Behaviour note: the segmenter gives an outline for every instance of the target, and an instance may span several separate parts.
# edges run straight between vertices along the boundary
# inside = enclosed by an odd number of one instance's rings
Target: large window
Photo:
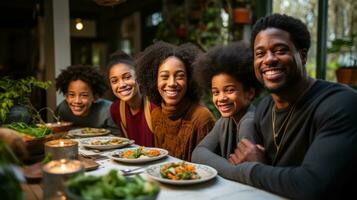
[[[318,0],[273,0],[273,13],[282,13],[290,15],[298,18],[307,24],[309,30],[311,34],[311,47],[309,51],[308,62],[306,66],[308,72],[312,77],[316,77],[316,55],[317,33],[317,24]]]
[[[332,81],[336,81],[335,70],[341,66],[345,66],[356,65],[356,42],[357,38],[355,37],[357,33],[357,13],[352,12],[357,9],[357,2],[354,0],[329,0],[328,5],[328,9],[327,46],[328,49],[327,56],[326,79]],[[309,58],[307,66],[308,72],[311,76],[316,77],[316,48],[317,40],[318,6],[318,0],[273,0],[273,12],[284,13],[291,15],[300,19],[306,23],[311,33],[312,44],[309,53]]]

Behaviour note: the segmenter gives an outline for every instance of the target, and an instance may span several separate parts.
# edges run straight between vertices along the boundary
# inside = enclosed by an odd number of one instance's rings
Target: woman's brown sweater
[[[209,110],[206,107],[184,100],[175,107],[171,106],[169,107],[163,104],[152,111],[152,122],[155,140],[155,146],[161,148],[167,149],[170,155],[183,160],[190,161],[192,152],[196,146],[209,132],[213,128],[215,121],[213,116]]]

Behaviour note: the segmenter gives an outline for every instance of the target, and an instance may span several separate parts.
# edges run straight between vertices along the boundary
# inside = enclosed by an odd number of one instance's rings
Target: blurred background
[[[53,108],[63,99],[62,95],[56,94],[54,86],[54,80],[61,70],[72,64],[88,64],[99,68],[104,71],[109,54],[120,49],[134,56],[156,40],[162,40],[177,44],[191,42],[206,50],[217,44],[226,44],[232,41],[243,40],[249,42],[250,33],[252,26],[258,18],[274,12],[284,13],[297,17],[306,22],[312,34],[312,47],[309,53],[309,58],[307,68],[311,76],[336,82],[336,71],[341,68],[356,69],[356,52],[357,14],[352,12],[357,9],[357,2],[353,0],[1,0],[0,7],[0,75],[18,78],[33,76],[40,80],[49,80],[53,83],[51,87],[45,91],[34,92],[32,99],[37,107],[48,107]],[[351,86],[355,86],[352,81]],[[107,98],[111,98],[109,93]]]

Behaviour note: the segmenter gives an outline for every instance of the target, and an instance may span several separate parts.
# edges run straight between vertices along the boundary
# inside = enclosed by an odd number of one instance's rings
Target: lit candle
[[[80,161],[76,160],[72,160],[62,159],[60,160],[55,160],[51,161],[45,165],[42,169],[43,173],[44,197],[44,199],[60,199],[63,197],[65,197],[64,192],[64,184],[67,179],[73,176],[84,172],[84,170],[83,166]]]
[[[56,140],[53,140],[45,143],[45,151],[46,155],[50,155],[53,160],[62,159],[77,159],[78,157],[78,142],[68,139],[60,139]]]
[[[75,172],[81,169],[82,166],[81,165],[80,161],[76,160],[72,160],[63,159],[59,160],[55,160],[48,163],[43,169],[49,173],[60,174],[66,174]]]

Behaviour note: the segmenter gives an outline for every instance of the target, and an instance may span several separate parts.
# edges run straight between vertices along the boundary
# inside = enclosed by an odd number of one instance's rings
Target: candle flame
[[[60,141],[60,146],[63,147],[64,145],[64,141]]]
[[[67,171],[67,169],[66,164],[63,164],[63,162],[60,166],[60,167],[63,172]]]

